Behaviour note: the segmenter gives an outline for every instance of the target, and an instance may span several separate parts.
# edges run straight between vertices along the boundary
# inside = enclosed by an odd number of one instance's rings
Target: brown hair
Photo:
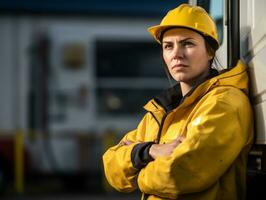
[[[213,61],[215,58],[215,54],[218,48],[219,48],[214,40],[210,37],[202,35],[204,39],[205,43],[205,45],[207,52],[210,56],[213,56],[213,58],[210,62],[210,66],[212,65]]]

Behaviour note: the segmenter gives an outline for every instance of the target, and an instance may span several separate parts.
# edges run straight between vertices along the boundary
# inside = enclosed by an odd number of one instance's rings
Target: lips
[[[185,68],[189,65],[181,64],[174,64],[176,65],[172,66],[172,69],[180,69]]]

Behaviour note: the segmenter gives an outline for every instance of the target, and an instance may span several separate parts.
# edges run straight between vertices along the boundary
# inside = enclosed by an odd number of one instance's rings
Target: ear
[[[214,55],[210,55],[208,52],[208,60],[210,61],[214,59]]]

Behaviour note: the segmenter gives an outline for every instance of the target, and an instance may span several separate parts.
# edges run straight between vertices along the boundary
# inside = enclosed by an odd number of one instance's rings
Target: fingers
[[[177,138],[169,143],[167,144],[170,144],[174,146],[175,147],[179,145],[181,143],[182,143],[185,138],[186,137],[180,136],[177,137]],[[121,146],[127,146],[135,142],[133,142],[133,141],[125,139],[126,140],[122,140],[119,144]],[[139,142],[139,143],[143,141],[138,140],[137,142]]]
[[[160,152],[162,155],[162,151],[160,151],[160,148],[158,151],[158,147],[161,145],[157,144],[153,144],[153,146],[152,144],[149,150],[149,155],[154,159],[156,159],[159,155],[160,157]]]
[[[181,136],[180,136],[168,143],[160,144],[154,144],[150,147],[149,152],[150,156],[154,159],[158,158],[159,157],[165,157],[171,155],[174,151],[176,147],[184,141],[185,137]]]
[[[182,143],[184,141],[185,137],[183,136],[178,136],[176,140],[180,143]]]
[[[133,141],[127,140],[123,140],[118,144],[121,146],[125,146],[129,145],[133,143]]]
[[[167,144],[173,144],[171,145],[177,146],[183,142],[185,138],[180,136],[181,137],[178,137],[172,141]]]

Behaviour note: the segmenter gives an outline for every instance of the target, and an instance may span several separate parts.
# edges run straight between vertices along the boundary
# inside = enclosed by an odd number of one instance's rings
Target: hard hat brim
[[[187,26],[171,25],[158,25],[150,27],[147,29],[148,31],[159,44],[161,44],[162,37],[162,33],[167,29],[174,28],[185,28],[196,32],[202,35],[203,36],[208,36],[214,39],[213,36],[207,34],[203,32],[201,32],[193,27]],[[219,44],[217,40],[214,40],[217,44],[219,47]]]

